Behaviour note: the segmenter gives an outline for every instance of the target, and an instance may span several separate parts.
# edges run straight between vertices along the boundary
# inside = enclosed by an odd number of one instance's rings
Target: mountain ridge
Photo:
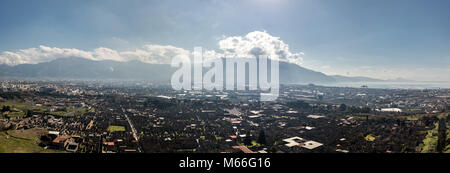
[[[156,82],[161,82],[166,83],[170,82],[171,76],[177,69],[172,67],[168,64],[150,64],[138,61],[121,62],[109,60],[96,61],[77,57],[70,57],[66,58],[62,58],[47,62],[35,64],[22,64],[14,66],[9,66],[4,64],[0,64],[0,76],[3,78],[60,78],[83,79],[141,79]],[[348,82],[381,81],[383,80],[364,77],[349,77],[336,75],[332,76],[324,74],[324,73],[312,70],[290,63],[280,61],[279,67],[280,71],[280,83],[285,84],[307,84],[311,83],[318,84],[330,84],[340,82]]]

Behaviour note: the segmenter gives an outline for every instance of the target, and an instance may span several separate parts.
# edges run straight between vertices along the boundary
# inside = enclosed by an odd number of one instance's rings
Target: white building
[[[402,112],[402,110],[398,108],[383,108],[379,111],[384,112]]]

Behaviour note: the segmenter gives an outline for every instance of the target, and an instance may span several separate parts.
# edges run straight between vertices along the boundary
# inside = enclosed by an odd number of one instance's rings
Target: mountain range
[[[171,76],[177,69],[172,67],[168,64],[150,64],[137,61],[121,62],[105,60],[103,61],[95,61],[82,58],[72,57],[56,59],[52,61],[35,64],[23,64],[12,66],[0,64],[0,74],[1,78],[31,78],[35,79],[44,78],[69,79],[134,79],[166,83],[170,82]],[[280,83],[285,84],[307,84],[311,83],[318,84],[330,84],[342,82],[379,82],[384,80],[362,77],[349,77],[336,75],[332,76],[305,68],[298,65],[280,61],[279,65]]]

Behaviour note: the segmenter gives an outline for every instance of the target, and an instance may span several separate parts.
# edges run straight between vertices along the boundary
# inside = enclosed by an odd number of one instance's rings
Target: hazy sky
[[[55,55],[82,54],[95,59],[106,55],[129,56],[158,50],[161,55],[161,48],[173,50],[177,52],[192,51],[195,45],[220,52],[219,42],[233,36],[244,37],[249,33],[256,31],[264,31],[289,46],[289,50],[293,55],[304,52],[302,66],[329,74],[337,74],[355,76],[366,76],[387,79],[400,77],[424,80],[450,80],[450,1],[446,0],[281,0],[252,0],[228,1],[218,0],[214,1],[200,0],[159,1],[79,0],[1,0],[0,5],[0,60],[17,58],[28,59],[22,63],[34,61],[31,56],[42,56],[44,60],[53,57],[47,52],[58,51]]]

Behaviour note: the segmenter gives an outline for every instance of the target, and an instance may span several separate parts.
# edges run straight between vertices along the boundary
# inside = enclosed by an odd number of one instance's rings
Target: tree
[[[446,122],[444,118],[442,118],[439,120],[438,131],[438,139],[436,149],[437,152],[442,153],[444,150],[446,146]]]
[[[33,111],[29,110],[26,110],[25,118],[26,117],[31,117],[33,115]]]
[[[266,143],[265,133],[264,130],[261,130],[258,137],[258,141],[257,142],[262,145],[266,145],[267,141]]]
[[[339,110],[343,112],[343,111],[347,110],[347,105],[343,104],[342,103],[339,107]]]
[[[5,112],[10,111],[10,106],[5,106],[5,104],[2,108],[2,112]]]
[[[368,107],[363,107],[361,111],[361,113],[370,113],[371,111],[372,110]]]
[[[295,108],[302,109],[307,110],[305,109],[309,109],[312,107],[309,105],[310,104],[303,101],[299,100],[301,101],[288,102],[287,105],[288,106],[291,108]]]
[[[276,153],[277,151],[276,147],[274,146],[272,146],[269,151],[271,152],[269,153]]]
[[[250,131],[249,133],[248,131],[244,140],[244,145],[252,145],[252,140],[250,135]]]

